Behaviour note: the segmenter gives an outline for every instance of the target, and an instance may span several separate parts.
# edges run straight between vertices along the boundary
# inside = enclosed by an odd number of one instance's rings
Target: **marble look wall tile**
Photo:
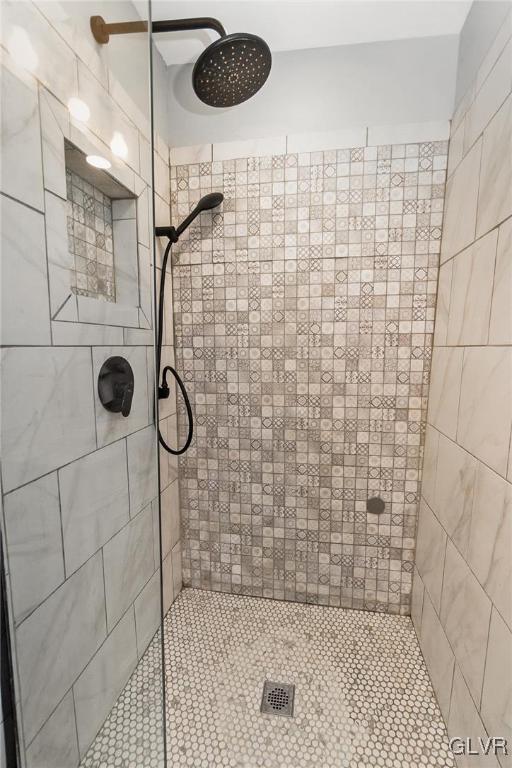
[[[439,432],[433,428],[429,423],[426,428],[426,430],[422,475],[421,494],[433,510],[434,508],[434,497],[436,480],[437,466],[437,460],[439,437]]]
[[[172,553],[169,552],[162,562],[163,597],[163,610],[165,615],[167,613],[175,598],[174,591],[174,585],[172,569]]]
[[[194,163],[211,162],[212,160],[212,144],[203,144],[201,145],[195,145],[180,147],[175,147],[170,149],[170,165],[173,166],[185,165]]]
[[[285,135],[278,137],[268,137],[259,139],[224,142],[213,144],[213,153],[212,158],[214,162],[241,158],[256,157],[264,155],[283,155],[287,152]]]
[[[137,652],[134,611],[132,607],[123,617],[109,635],[73,686],[73,691],[76,713],[76,722],[80,755],[83,756],[99,730],[131,674],[137,662]]]
[[[424,585],[428,591],[436,612],[439,613],[443,578],[443,566],[445,554],[447,536],[436,517],[423,499],[420,504],[416,549],[416,565]]]
[[[447,339],[448,323],[450,307],[450,301],[452,286],[452,277],[454,260],[453,259],[440,266],[439,277],[436,305],[436,310],[434,330],[434,346],[443,346],[447,344]]]
[[[438,446],[438,468],[433,509],[450,537],[454,542],[463,556],[467,556],[475,480],[477,467],[477,460],[454,442],[441,434]]]
[[[64,322],[59,320],[52,322],[52,337],[54,346],[110,346],[123,344],[123,329],[119,327],[71,322]]]
[[[474,748],[478,743],[478,739],[487,737],[486,731],[460,670],[456,664],[454,675],[448,722],[448,731],[451,736],[459,735],[464,738],[470,737]],[[457,768],[499,768],[499,764],[496,758],[491,754],[486,756],[480,754],[476,755],[464,755],[457,758]]]
[[[139,328],[139,317],[139,311],[137,306],[131,306],[105,301],[98,301],[97,299],[81,295],[76,297],[78,310],[78,319],[84,323],[103,324],[108,325]],[[60,312],[58,316],[62,320]]]
[[[483,136],[482,160],[478,198],[477,236],[480,236],[512,214],[512,163],[510,159],[512,148],[512,93],[493,118],[485,130]]]
[[[76,729],[74,705],[72,692],[70,690],[64,697],[32,742],[26,752],[27,768],[45,768],[50,766],[54,768],[69,768],[78,764],[79,760]]]
[[[1,97],[2,101],[1,132],[2,137],[1,150],[1,159],[2,171],[0,185],[2,192],[39,210],[44,210],[42,163],[38,95],[36,81],[20,72],[12,65],[2,66],[1,77]],[[5,3],[1,9],[14,5]]]
[[[501,225],[499,229],[494,282],[489,332],[489,344],[512,344],[512,217]]]
[[[139,594],[134,603],[135,613],[138,657],[141,657],[158,629],[160,624],[160,568],[158,568]]]
[[[441,605],[441,621],[458,663],[474,699],[479,704],[485,664],[486,642],[491,611],[491,602],[455,546],[448,540],[446,554]]]
[[[447,336],[447,345],[480,345],[488,343],[489,321],[493,288],[496,249],[498,236],[498,231],[494,230],[457,255],[453,261],[453,274]]]
[[[140,292],[140,307],[147,321],[148,328],[152,328],[152,296],[153,278],[151,268],[151,258],[149,249],[139,244],[138,251],[139,290]],[[149,344],[150,346],[153,342],[152,338]]]
[[[15,621],[19,622],[42,602],[64,580],[64,570],[59,503],[59,492],[56,472],[42,478],[6,495],[4,499],[4,509],[12,595]]]
[[[16,633],[17,655],[26,742],[30,742],[103,641],[106,635],[102,560],[101,553],[97,553],[78,571],[58,588],[44,603],[21,624]]]
[[[104,562],[105,588],[108,630],[111,630],[134,600],[155,571],[152,510],[150,505],[141,512],[105,545],[103,550]]]
[[[121,440],[67,465],[58,471],[61,498],[62,528],[66,574],[72,573],[117,532],[129,519],[128,477],[127,468],[126,443]]]
[[[446,188],[446,197],[441,252],[441,262],[445,261],[450,257],[467,246],[474,240],[476,224],[479,170],[482,151],[482,140],[480,139],[463,159],[452,176],[448,180]]]
[[[41,87],[39,93],[39,102],[41,126],[42,155],[43,167],[44,188],[63,199],[67,197],[66,184],[66,172],[64,139],[69,133],[69,111],[48,91]]]
[[[124,328],[123,331],[124,344],[127,345],[140,346],[144,346],[147,348],[152,348],[154,340],[153,331],[149,329],[139,328],[140,329],[130,328]]]
[[[512,42],[508,42],[477,94],[467,114],[464,144],[465,152],[469,149],[485,128],[491,119],[501,106],[512,89]]]
[[[138,133],[134,125],[124,115],[115,104],[107,92],[90,73],[82,62],[78,62],[78,95],[85,103],[94,105],[88,126],[106,145],[110,145],[114,131],[122,135],[127,147],[127,155],[124,162],[138,173],[139,169],[139,154]]]
[[[498,472],[502,477],[506,475],[509,442],[512,420],[512,402],[510,395],[512,384],[512,352],[511,348],[495,347],[475,347],[465,349],[464,354],[457,435],[457,442]]]
[[[130,481],[130,513],[132,517],[149,504],[158,495],[158,488],[155,452],[156,448],[156,437],[154,424],[130,435],[127,439],[128,461],[128,469]]]
[[[423,607],[424,595],[424,585],[420,575],[416,567],[415,566],[414,571],[411,598],[411,617],[418,639],[421,635],[421,628]]]
[[[1,204],[2,234],[1,296],[1,311],[0,332],[2,345],[42,345],[51,343],[50,324],[50,313],[48,295],[44,215],[2,195]]]
[[[180,538],[180,518],[179,491],[178,482],[174,481],[161,494],[162,533],[162,537],[163,553],[164,557],[168,554]]]
[[[512,742],[512,633],[497,611],[493,609],[490,626],[485,673],[482,695],[481,716],[488,733],[492,735],[496,734],[505,738],[510,746]],[[508,756],[499,755],[500,765],[504,768],[509,768],[512,764],[512,753],[509,748]]]
[[[174,598],[175,600],[182,588],[182,562],[181,543],[179,540],[173,547],[171,553],[173,584],[173,590]]]
[[[440,431],[454,439],[457,431],[457,419],[463,356],[463,349],[439,347],[433,349],[433,354],[429,400],[428,421]]]
[[[430,678],[443,716],[446,721],[448,717],[455,658],[447,638],[433,606],[427,591],[425,590],[424,597],[420,639],[422,651],[429,673]]]
[[[34,56],[34,73],[39,81],[49,89],[63,104],[67,104],[70,97],[77,94],[77,59],[72,51],[52,26],[48,24],[34,3],[20,3],[15,0],[6,0],[2,5],[2,22],[4,39],[8,41],[14,27],[21,28],[25,33]]]
[[[2,475],[5,491],[9,491],[77,458],[94,450],[96,445],[92,391],[92,371],[90,350],[77,348],[13,348],[2,351],[2,452],[3,456]]]
[[[463,118],[455,130],[452,126],[452,132],[450,136],[450,141],[448,159],[448,166],[447,173],[449,178],[453,173],[462,159],[463,158],[464,142],[465,121]]]
[[[71,295],[71,272],[74,268],[74,257],[69,248],[67,229],[67,216],[66,201],[46,191],[45,198],[46,217],[45,215],[47,256],[48,260],[50,304],[52,319],[56,318],[63,319],[60,310]],[[78,319],[75,315],[74,320]]]
[[[134,374],[134,390],[131,411],[128,417],[123,417],[121,413],[113,413],[106,410],[101,403],[98,396],[96,385],[94,389],[96,424],[98,445],[102,446],[145,427],[149,423],[146,359],[146,349],[142,347],[96,347],[92,349],[93,357],[93,381],[97,381],[102,364],[111,356],[122,356],[130,363]],[[109,302],[100,302],[105,305]]]
[[[367,143],[367,131],[366,127],[362,126],[350,129],[340,130],[311,132],[287,135],[286,140],[286,153],[303,153],[355,147],[364,147]],[[389,135],[389,128],[385,125],[384,127],[375,129],[375,134],[372,138],[372,144],[387,144],[392,142],[378,140],[381,134]]]
[[[138,249],[137,244],[137,223],[135,218],[113,220],[113,235],[115,270],[116,300],[121,304],[135,307],[139,305]]]
[[[169,205],[170,200],[169,177],[169,168],[167,163],[156,153],[154,156],[154,180],[155,190],[160,197]],[[167,225],[169,221],[169,210],[167,210]]]
[[[471,533],[469,539],[469,547],[468,562],[483,587],[508,624],[512,629],[512,560],[510,553],[512,538],[512,485],[482,464],[479,464],[476,478],[475,495],[471,520]]]

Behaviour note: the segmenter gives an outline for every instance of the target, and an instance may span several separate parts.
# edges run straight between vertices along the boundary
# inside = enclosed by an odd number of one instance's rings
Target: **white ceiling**
[[[199,16],[212,16],[220,20],[228,33],[245,31],[260,35],[266,40],[273,52],[374,42],[389,40],[459,34],[471,5],[471,0],[152,0],[153,19],[158,20]],[[159,34],[154,38],[166,64],[171,65],[193,62],[208,43],[218,37],[213,31]],[[134,0],[139,7],[146,3]]]

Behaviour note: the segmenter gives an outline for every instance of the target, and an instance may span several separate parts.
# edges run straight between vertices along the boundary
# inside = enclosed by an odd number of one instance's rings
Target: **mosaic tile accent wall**
[[[115,284],[112,225],[112,200],[77,174],[68,170],[66,174],[67,198],[67,218],[69,250],[74,256],[75,269],[71,274],[71,286],[74,293],[112,302],[115,302]]]
[[[447,141],[273,156],[180,166],[171,169],[172,217],[176,223],[208,191],[222,191],[226,197],[221,212],[200,217],[176,250],[173,272],[177,368],[182,371],[195,413],[195,441],[180,462],[184,584],[196,587],[282,599],[409,614],[410,598],[442,222]],[[380,516],[366,512],[367,499],[379,495],[387,505]],[[185,434],[185,415],[180,413],[180,434]]]

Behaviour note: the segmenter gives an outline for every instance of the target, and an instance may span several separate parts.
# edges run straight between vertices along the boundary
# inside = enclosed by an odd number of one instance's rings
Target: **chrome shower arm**
[[[90,25],[92,33],[96,41],[100,44],[108,44],[111,35],[146,32],[149,24],[145,21],[122,22],[107,24],[101,16],[91,16],[90,21]],[[191,30],[202,29],[211,29],[217,32],[221,38],[226,36],[226,32],[222,24],[216,19],[209,17],[199,17],[197,18],[192,18],[173,20],[154,21],[151,25],[151,29],[153,33]]]

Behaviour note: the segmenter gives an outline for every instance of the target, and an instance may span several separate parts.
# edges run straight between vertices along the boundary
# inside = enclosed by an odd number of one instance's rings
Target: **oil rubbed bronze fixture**
[[[217,32],[220,38],[207,47],[195,63],[192,75],[193,87],[198,98],[206,104],[215,107],[230,107],[243,103],[259,91],[268,78],[272,62],[271,52],[266,42],[258,36],[247,33],[236,33],[227,35],[223,26],[217,19],[206,17],[152,22],[151,29],[153,33],[203,29],[211,29]],[[101,16],[92,16],[90,20],[91,31],[98,44],[108,44],[111,35],[147,32],[148,26],[146,21],[124,22],[107,24]]]

